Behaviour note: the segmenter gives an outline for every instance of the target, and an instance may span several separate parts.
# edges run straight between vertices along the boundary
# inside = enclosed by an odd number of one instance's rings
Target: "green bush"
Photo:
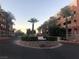
[[[23,36],[20,38],[24,41],[37,41],[38,39],[38,37],[34,36]]]
[[[38,37],[34,36],[30,36],[29,35],[28,40],[33,41],[37,41],[38,39]]]
[[[48,41],[57,41],[57,37],[49,36],[47,36],[46,39]]]
[[[28,36],[25,35],[21,37],[21,40],[25,41],[28,40]]]

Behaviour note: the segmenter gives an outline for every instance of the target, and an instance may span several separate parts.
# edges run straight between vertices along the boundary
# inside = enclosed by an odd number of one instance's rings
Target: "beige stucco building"
[[[5,11],[0,7],[0,41],[2,39],[6,39],[14,35],[14,32],[12,19],[8,19],[7,12]]]
[[[70,9],[74,14],[74,15],[71,19],[71,15],[70,17],[67,17],[68,23],[67,21],[68,30],[69,32],[67,33],[73,36],[71,37],[78,37],[79,33],[79,0],[74,0],[74,3],[69,5]],[[62,17],[64,16],[58,16],[61,18],[57,20],[57,25],[61,27],[62,29],[62,27],[66,28],[66,18]]]

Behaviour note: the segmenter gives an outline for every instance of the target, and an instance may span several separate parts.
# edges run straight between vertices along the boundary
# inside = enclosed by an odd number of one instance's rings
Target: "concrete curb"
[[[39,49],[52,49],[57,48],[62,46],[61,42],[60,44],[59,42],[57,45],[50,47],[37,47],[27,46],[24,44],[23,44],[21,40],[17,40],[16,42],[15,40],[15,44],[21,46],[30,48]]]
[[[79,44],[79,41],[59,41],[62,43],[66,43],[75,44]]]

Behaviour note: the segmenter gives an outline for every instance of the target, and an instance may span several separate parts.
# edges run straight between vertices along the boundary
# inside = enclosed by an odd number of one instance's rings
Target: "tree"
[[[40,32],[41,34],[41,30],[42,26],[39,26],[37,29],[39,34]]]
[[[57,17],[53,16],[49,18],[49,20],[44,22],[38,29],[40,31],[41,29],[44,36],[48,35],[55,34],[54,32],[56,31],[53,31],[55,27],[56,29],[57,25],[56,23],[57,21]]]
[[[29,36],[31,34],[31,30],[29,29],[27,29],[27,35]]]
[[[34,24],[39,21],[35,18],[30,18],[32,19],[28,20],[28,22],[32,23],[32,31],[34,31]]]
[[[46,35],[48,31],[48,21],[45,21],[42,25],[38,27],[38,28],[39,33],[43,33],[41,34]]]
[[[48,22],[48,32],[49,36],[58,36],[57,29],[59,29],[59,27],[57,25],[57,17],[53,16],[51,17],[50,18]]]
[[[10,30],[10,29],[14,23],[11,21],[16,19],[15,18],[14,15],[10,12],[3,12],[4,17],[5,15],[6,25],[6,34],[8,34],[9,35],[9,31],[14,30],[12,29]],[[11,33],[10,35],[11,36]]]
[[[74,15],[69,6],[64,6],[66,7],[62,8],[60,13],[65,17],[73,16]]]
[[[12,26],[14,23],[13,24],[12,20],[15,19],[13,14],[10,12],[8,12],[0,8],[0,13],[3,17],[4,15],[4,17],[3,21],[7,22],[5,24],[6,31],[6,35],[9,36],[9,32],[13,31]],[[11,30],[10,31],[10,29],[11,29]],[[11,34],[10,35],[11,37]]]
[[[66,7],[62,8],[60,13],[62,14],[60,15],[63,15],[66,21],[66,39],[68,39],[68,26],[67,21],[68,23],[68,17],[71,17],[71,20],[74,15],[75,14],[71,11],[69,6],[64,6]]]
[[[56,22],[57,24],[57,17],[54,16],[50,17],[50,18],[48,22],[48,26],[50,27],[51,25],[52,27],[56,27],[57,26]]]
[[[25,33],[20,30],[18,30],[15,32],[15,36],[23,36],[24,34]]]

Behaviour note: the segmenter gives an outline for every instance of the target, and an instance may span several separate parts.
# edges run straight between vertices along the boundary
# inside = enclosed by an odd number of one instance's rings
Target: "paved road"
[[[11,43],[5,44],[0,44],[0,59],[79,59],[79,45],[65,44],[62,46],[58,48],[53,49],[49,50],[51,49],[45,49],[47,50],[43,49],[39,50],[41,49],[35,49],[27,48],[19,46],[16,45],[12,43],[13,41],[12,39]]]

